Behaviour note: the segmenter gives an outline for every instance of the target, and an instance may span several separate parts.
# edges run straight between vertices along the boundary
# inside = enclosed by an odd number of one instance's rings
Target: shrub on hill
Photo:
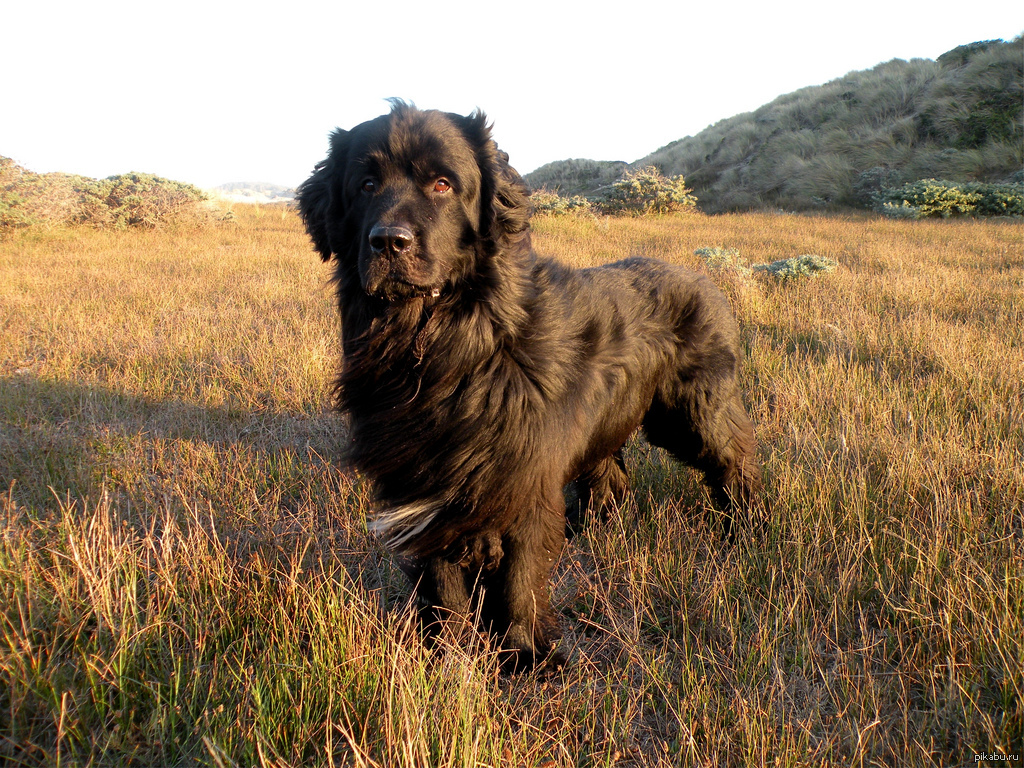
[[[144,173],[129,173],[110,177],[98,183],[98,190],[109,212],[110,222],[115,228],[125,228],[131,226],[153,227],[172,221],[197,222],[205,218],[206,208],[202,205],[208,198],[205,192],[189,184],[170,180]]]
[[[605,212],[613,214],[642,215],[667,213],[695,208],[697,199],[686,186],[684,177],[680,175],[665,177],[655,167],[645,167],[636,170],[628,171],[619,179],[598,193],[597,200],[599,207]]]
[[[91,201],[88,194],[90,180],[82,177],[64,174],[49,174],[44,176],[28,172],[6,157],[0,157],[0,230],[29,226],[50,222],[57,224],[73,223],[83,214],[83,210]]]
[[[559,216],[568,215],[593,215],[594,207],[588,199],[579,195],[575,195],[567,197],[545,190],[532,192],[530,198],[535,214]]]
[[[888,217],[914,219],[927,217],[976,216],[1024,216],[1024,184],[1015,183],[1007,184],[959,183],[946,180],[925,179],[893,188],[884,188],[875,195],[875,207]]]
[[[36,174],[22,168],[8,158],[0,157],[0,231],[30,226],[60,226],[82,224],[99,227],[154,227],[173,222],[192,224],[200,224],[210,220],[211,214],[206,193],[194,186],[143,173],[122,174],[99,180],[81,176],[61,173]]]

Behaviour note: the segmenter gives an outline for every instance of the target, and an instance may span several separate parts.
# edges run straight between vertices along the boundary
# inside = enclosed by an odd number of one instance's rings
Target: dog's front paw
[[[553,674],[566,665],[568,656],[560,647],[556,647],[557,637],[537,636],[528,628],[514,624],[505,635],[499,655],[502,671],[508,675],[528,671],[532,671],[541,676]]]

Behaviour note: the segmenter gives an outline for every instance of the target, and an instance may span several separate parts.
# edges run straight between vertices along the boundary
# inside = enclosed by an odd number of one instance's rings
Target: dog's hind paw
[[[496,531],[485,531],[468,536],[458,545],[454,549],[453,562],[471,571],[493,572],[498,568],[504,555],[501,537]]]

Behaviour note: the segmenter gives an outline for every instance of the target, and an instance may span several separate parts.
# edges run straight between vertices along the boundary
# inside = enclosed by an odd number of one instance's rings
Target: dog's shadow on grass
[[[371,589],[387,585],[385,602],[406,600],[407,587],[381,546],[365,531],[368,495],[362,483],[338,464],[348,436],[344,420],[326,405],[317,413],[296,413],[282,409],[200,405],[181,398],[149,398],[107,387],[43,378],[27,372],[0,376],[0,491],[33,519],[53,519],[63,508],[77,515],[110,498],[118,514],[144,529],[169,512],[183,519],[196,518],[243,560],[258,550],[263,557],[277,552],[287,560],[296,548],[308,550],[304,558],[342,565],[352,579]]]
[[[298,413],[272,408],[212,407],[177,398],[148,398],[106,387],[37,377],[29,372],[0,376],[0,488],[4,508],[48,531],[69,515],[82,526],[99,510],[140,533],[160,532],[173,517],[179,527],[200,528],[241,570],[267,568],[286,575],[298,567],[335,581],[359,585],[367,599],[378,603],[381,612],[399,609],[409,601],[409,584],[381,544],[367,532],[368,494],[360,481],[338,463],[348,435],[344,420],[327,405],[318,413]]]

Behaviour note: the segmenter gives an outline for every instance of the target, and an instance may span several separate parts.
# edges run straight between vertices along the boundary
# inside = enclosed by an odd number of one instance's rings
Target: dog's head
[[[329,155],[298,189],[299,210],[317,251],[325,261],[335,256],[341,283],[354,287],[356,279],[364,294],[395,303],[419,296],[438,296],[481,268],[481,260],[528,238],[530,208],[525,185],[491,138],[485,115],[479,111],[465,117],[436,111],[424,111],[395,100],[391,112],[347,131],[339,129],[332,134]]]

